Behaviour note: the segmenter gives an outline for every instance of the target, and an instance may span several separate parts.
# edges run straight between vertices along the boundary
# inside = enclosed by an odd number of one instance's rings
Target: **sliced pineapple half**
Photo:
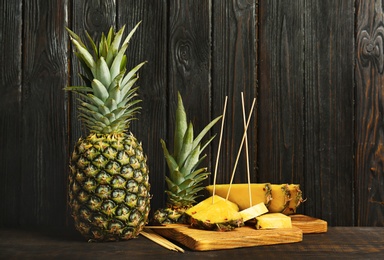
[[[269,183],[250,183],[251,189],[252,201],[252,205],[250,205],[249,187],[247,183],[242,183],[240,184],[232,184],[229,196],[228,195],[228,200],[233,202],[238,205],[240,210],[243,210],[260,203],[264,203],[268,207],[272,199],[271,192],[271,187]],[[226,198],[230,185],[228,184],[217,184],[215,190],[215,194],[216,194],[224,198]],[[214,185],[206,186],[206,190],[212,195],[213,193]]]

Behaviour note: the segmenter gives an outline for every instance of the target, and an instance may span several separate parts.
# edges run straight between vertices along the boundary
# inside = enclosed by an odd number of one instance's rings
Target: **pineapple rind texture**
[[[133,135],[120,134],[113,135],[92,134],[85,139],[80,139],[76,145],[71,160],[71,171],[69,179],[69,201],[76,228],[82,235],[91,241],[110,241],[125,240],[137,237],[147,222],[150,206],[150,188],[147,163],[140,144]]]
[[[288,206],[290,202],[291,198],[291,192],[290,192],[288,184],[271,184],[272,200],[269,206],[268,207],[269,212],[274,213],[280,213],[284,211]]]
[[[297,210],[297,209],[300,205],[300,204],[304,202],[302,191],[300,189],[300,185],[298,184],[289,184],[288,187],[290,191],[291,195],[291,199],[289,202],[289,204],[282,213],[288,215],[295,214]]]

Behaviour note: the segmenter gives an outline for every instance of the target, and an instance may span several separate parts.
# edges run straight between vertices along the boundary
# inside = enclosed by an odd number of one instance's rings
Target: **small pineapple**
[[[186,114],[180,93],[178,93],[178,104],[176,112],[176,117],[174,137],[174,148],[173,155],[170,154],[164,140],[161,140],[162,146],[169,170],[169,174],[165,177],[168,189],[165,191],[167,195],[167,207],[157,210],[154,214],[153,220],[154,224],[187,223],[188,221],[184,212],[195,204],[198,196],[198,192],[205,188],[200,186],[210,173],[208,172],[206,167],[198,168],[200,164],[207,155],[200,156],[201,153],[216,136],[212,137],[202,145],[201,141],[206,134],[221,117],[217,117],[207,125],[195,139],[194,138],[192,123],[187,124],[187,119]]]
[[[90,133],[86,138],[80,138],[76,144],[71,159],[69,182],[69,203],[76,228],[83,236],[91,241],[108,241],[127,240],[138,236],[140,232],[147,222],[150,206],[150,195],[149,172],[142,146],[132,133],[128,133],[130,123],[139,109],[137,105],[137,87],[133,87],[138,78],[137,72],[146,62],[141,63],[130,71],[126,70],[126,51],[129,41],[139,24],[137,24],[120,46],[125,25],[117,33],[111,28],[106,36],[102,34],[98,47],[87,33],[87,37],[93,50],[91,54],[87,47],[75,33],[68,29],[72,44],[77,48],[75,53],[83,68],[85,74],[80,75],[86,86],[71,86],[64,89],[77,93],[81,98],[79,108],[80,119]]]

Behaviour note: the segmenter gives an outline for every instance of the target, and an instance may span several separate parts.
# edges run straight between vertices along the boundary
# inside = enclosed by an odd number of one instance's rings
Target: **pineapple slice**
[[[291,199],[289,202],[288,208],[287,206],[282,213],[288,215],[296,213],[296,211],[299,205],[303,202],[304,202],[302,195],[302,191],[300,189],[300,185],[298,184],[290,184],[288,185],[291,195]]]
[[[260,203],[255,205],[247,209],[241,211],[240,214],[242,217],[244,222],[248,221],[268,212],[268,210],[264,203],[262,202]]]
[[[272,199],[271,194],[271,188],[269,183],[253,183],[249,185],[251,185],[252,203],[254,205],[250,205],[249,190],[247,182],[241,184],[232,184],[228,200],[232,201],[238,205],[240,210],[243,210],[260,203],[264,203],[267,207]],[[228,184],[216,184],[215,194],[216,194],[224,198],[226,198],[228,190],[230,185]],[[211,185],[206,187],[207,190],[212,196],[213,192],[213,185]]]
[[[192,215],[190,219],[191,226],[196,228],[205,230],[222,231],[229,231],[235,228],[243,226],[244,224],[241,214],[238,211],[237,205],[230,201],[223,199],[225,200],[218,200],[217,202],[209,204],[208,207],[203,208],[197,212]],[[193,206],[198,208],[199,205]],[[208,200],[213,198],[211,196]]]
[[[292,228],[291,218],[281,213],[267,213],[269,214],[265,214],[258,217],[256,217],[256,229],[266,229],[287,228]]]
[[[288,184],[271,184],[272,194],[272,200],[269,205],[268,208],[269,212],[274,213],[280,213],[284,211],[288,206],[290,202],[291,196],[291,195]]]

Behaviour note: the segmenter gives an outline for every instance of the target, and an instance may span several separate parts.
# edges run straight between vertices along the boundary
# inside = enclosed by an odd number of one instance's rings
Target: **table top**
[[[142,236],[131,240],[118,242],[88,243],[78,234],[72,230],[55,228],[40,230],[32,229],[0,228],[0,259],[23,259],[27,258],[50,259],[121,259],[183,259],[220,258],[227,259],[231,258],[256,259],[266,258],[281,259],[303,259],[343,257],[348,257],[354,259],[384,259],[384,227],[328,227],[328,232],[319,234],[304,234],[302,242],[295,243],[222,250],[206,251],[193,251],[181,245],[186,252],[182,253],[168,250]]]

